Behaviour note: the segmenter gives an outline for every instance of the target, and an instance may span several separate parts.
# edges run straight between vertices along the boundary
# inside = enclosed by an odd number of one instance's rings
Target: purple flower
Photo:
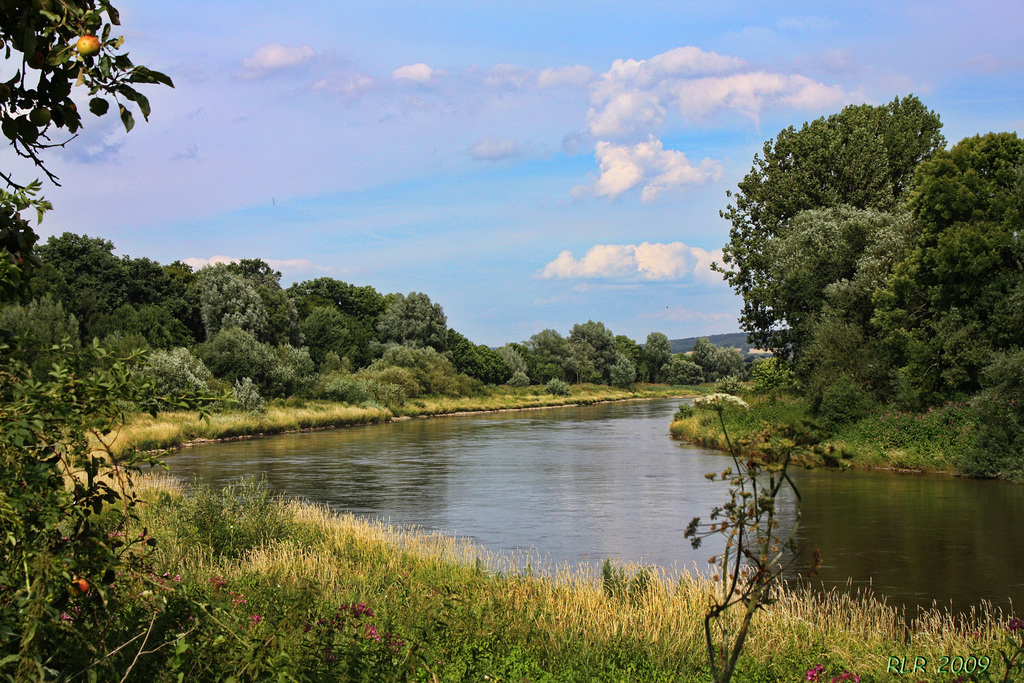
[[[254,626],[259,624],[262,620],[262,616],[258,614],[252,614],[250,617],[251,621]]]
[[[805,676],[805,680],[810,681],[818,681],[820,676],[824,671],[824,667],[821,665],[815,665],[812,669],[808,670]]]
[[[1018,630],[1024,628],[1024,622],[1019,618],[1012,618],[1009,623],[1009,631],[1013,632]]]

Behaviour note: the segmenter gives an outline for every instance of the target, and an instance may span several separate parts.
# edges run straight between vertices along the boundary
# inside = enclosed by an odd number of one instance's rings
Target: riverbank
[[[826,443],[843,453],[853,467],[911,472],[957,475],[961,474],[959,463],[969,456],[972,445],[972,427],[966,404],[950,404],[921,413],[880,409],[857,421],[832,427]],[[749,411],[727,411],[725,415],[726,426],[733,441],[751,436],[766,425],[775,425],[812,419],[806,403],[801,397],[785,395],[772,398],[767,396],[746,396]],[[716,412],[696,410],[681,419],[675,419],[668,428],[673,438],[724,451],[728,450]]]
[[[130,446],[146,451],[180,448],[193,443],[248,438],[293,432],[374,424],[400,419],[532,409],[591,405],[599,403],[679,397],[699,393],[699,389],[692,387],[676,387],[660,384],[638,384],[630,391],[604,385],[582,384],[572,386],[570,396],[557,396],[546,393],[543,387],[497,387],[480,396],[456,397],[428,397],[411,399],[398,409],[355,406],[328,401],[293,399],[272,402],[259,414],[231,411],[212,413],[208,422],[199,419],[198,414],[190,411],[160,412],[155,419],[146,413],[133,416],[113,441],[113,452],[121,452]]]
[[[522,569],[511,559],[445,536],[404,529],[295,501],[274,501],[261,485],[250,483],[215,492],[199,486],[186,495],[169,479],[144,478],[139,481],[146,500],[138,523],[159,540],[151,562],[169,589],[153,590],[152,582],[119,588],[113,605],[128,635],[150,629],[150,657],[143,661],[151,680],[163,680],[170,660],[187,679],[201,673],[210,678],[241,672],[270,679],[285,670],[300,680],[361,680],[702,681],[708,678],[703,631],[703,610],[711,583],[691,574],[669,575],[655,568],[621,567],[603,577],[566,567],[552,569],[550,579]],[[867,595],[786,591],[755,617],[736,681],[800,681],[820,666],[819,681],[849,672],[864,681],[894,680],[894,660],[908,673],[916,660],[927,664],[908,681],[948,680],[963,671],[970,655],[975,671],[986,656],[989,673],[1003,674],[996,648],[1007,646],[1010,615],[982,610],[958,622],[939,609],[922,612],[913,620]],[[212,618],[183,627],[164,614],[187,615],[189,601],[205,604]],[[959,669],[950,668],[951,657],[960,655]]]

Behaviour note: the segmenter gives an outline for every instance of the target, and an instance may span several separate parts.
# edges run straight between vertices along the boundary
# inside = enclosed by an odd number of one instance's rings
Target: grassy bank
[[[195,412],[160,412],[156,418],[146,415],[135,415],[116,438],[113,450],[119,451],[131,444],[142,450],[174,448],[193,441],[275,434],[310,429],[350,426],[382,422],[397,418],[570,405],[587,405],[607,401],[672,397],[687,393],[688,388],[663,385],[637,385],[633,392],[603,385],[582,384],[573,386],[571,396],[556,396],[546,393],[543,387],[496,387],[482,395],[465,397],[430,397],[411,399],[395,410],[350,405],[326,401],[291,399],[271,402],[263,413],[255,414],[238,411],[215,412],[208,423],[199,419]]]
[[[957,473],[959,461],[967,456],[972,443],[972,433],[966,405],[951,403],[941,407],[918,413],[879,409],[860,420],[831,428],[828,443],[846,453],[854,467],[887,468],[939,473]],[[746,396],[750,410],[726,412],[726,425],[731,438],[742,438],[753,434],[767,425],[777,425],[811,418],[806,402],[800,397],[782,396],[773,400],[766,396]],[[670,426],[671,437],[725,451],[726,446],[717,415],[709,411],[695,411],[689,416],[673,421]]]
[[[150,653],[135,669],[146,680],[165,680],[180,672],[188,680],[213,680],[226,675],[269,680],[286,670],[296,680],[536,681],[707,681],[703,632],[703,611],[710,584],[689,574],[670,576],[655,570],[627,567],[606,580],[593,573],[555,569],[549,579],[521,571],[511,559],[444,536],[397,528],[297,502],[276,502],[260,486],[244,485],[217,492],[199,488],[185,496],[168,480],[149,479],[140,523],[158,539],[150,582],[115,584],[114,620],[129,635],[144,632],[149,623]],[[897,680],[890,670],[891,657],[922,658],[928,666],[908,681],[951,680],[954,676],[937,673],[942,655],[989,656],[991,671],[1001,674],[995,649],[1006,644],[1008,617],[988,610],[958,623],[939,610],[922,613],[913,621],[867,596],[781,592],[778,601],[758,613],[736,681],[796,681],[820,665],[822,681],[849,671],[865,682]]]

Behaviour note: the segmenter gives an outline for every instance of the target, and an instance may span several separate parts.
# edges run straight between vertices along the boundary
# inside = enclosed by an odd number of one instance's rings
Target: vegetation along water
[[[938,115],[909,95],[881,106],[859,105],[780,133],[765,145],[722,213],[732,226],[718,269],[745,302],[740,324],[750,342],[774,355],[757,360],[704,339],[678,354],[665,334],[652,331],[641,344],[588,318],[564,335],[550,328],[493,349],[450,329],[442,307],[423,292],[387,293],[325,277],[281,287],[281,275],[259,258],[201,268],[114,255],[111,241],[66,232],[41,244],[31,224],[52,207],[39,194],[43,184],[0,171],[0,672],[5,680],[730,680],[1014,680],[1024,666],[1024,630],[1020,617],[988,606],[956,618],[938,608],[909,618],[864,595],[807,593],[782,587],[777,569],[790,543],[774,507],[796,461],[836,465],[848,460],[1019,481],[1024,480],[1024,247],[1020,231],[1024,192],[1024,142],[1014,133],[988,133],[946,147]],[[710,443],[715,418],[734,466],[722,473],[732,497],[687,531],[720,535],[725,547],[718,580],[605,563],[599,576],[541,576],[449,539],[385,526],[303,503],[279,501],[258,485],[180,490],[171,482],[140,479],[138,468],[158,459],[142,450],[189,440],[381,421],[398,416],[670,394],[715,383],[709,419],[681,408],[674,433]],[[151,112],[146,88],[173,85],[166,75],[133,63],[114,31],[119,13],[105,0],[24,3],[0,16],[0,38],[18,72],[0,86],[0,124],[12,150],[54,182],[46,156],[115,104],[126,133]]]

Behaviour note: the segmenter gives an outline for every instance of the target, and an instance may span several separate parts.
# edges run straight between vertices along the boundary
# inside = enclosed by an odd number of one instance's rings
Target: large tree
[[[994,133],[962,140],[950,150],[940,152],[919,168],[909,202],[920,231],[914,249],[895,270],[886,287],[877,296],[877,321],[903,369],[903,379],[926,403],[956,392],[975,392],[980,386],[981,369],[991,361],[992,353],[1024,347],[1024,238],[1024,142],[1014,133]]]
[[[440,304],[431,303],[429,296],[423,293],[412,292],[407,296],[396,294],[394,300],[377,320],[376,327],[382,341],[417,347],[429,347],[444,352],[447,340],[447,319]]]
[[[840,113],[805,124],[798,130],[791,126],[764,144],[763,157],[755,156],[753,167],[740,183],[731,203],[721,215],[732,223],[729,243],[723,248],[723,264],[716,265],[727,281],[745,300],[740,322],[753,344],[785,355],[789,353],[790,337],[783,314],[773,297],[769,243],[790,231],[790,221],[802,211],[843,206],[890,211],[901,204],[916,166],[944,145],[939,117],[911,95],[882,106],[859,105],[846,107]]]

